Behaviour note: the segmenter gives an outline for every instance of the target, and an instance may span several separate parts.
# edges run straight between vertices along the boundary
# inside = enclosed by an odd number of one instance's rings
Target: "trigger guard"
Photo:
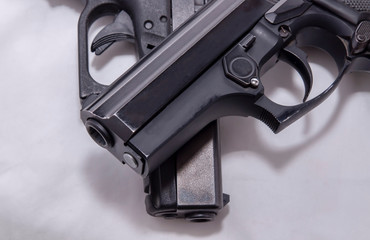
[[[261,110],[260,114],[257,118],[269,126],[274,133],[278,133],[297,120],[319,105],[329,97],[334,91],[337,87],[341,81],[344,75],[350,67],[350,62],[347,60],[342,70],[334,82],[325,90],[320,94],[314,98],[306,102],[293,106],[284,106],[270,100],[266,95],[262,95],[255,103]]]
[[[86,1],[86,5],[80,16],[78,24],[78,41],[79,47],[78,51],[79,59],[79,92],[81,103],[83,104],[87,103],[90,96],[98,95],[104,91],[108,86],[101,84],[94,80],[89,71],[89,66],[88,53],[90,49],[88,46],[88,32],[92,24],[99,18],[108,14],[113,15],[117,15],[120,11],[120,7],[116,1],[107,2],[93,1]]]
[[[349,47],[347,46],[346,39],[351,39],[353,32],[353,26],[328,14],[307,14],[290,23],[291,35],[295,37],[296,45],[298,48],[305,47],[311,47],[318,48],[328,53],[334,60],[337,66],[338,72],[338,76],[327,89],[317,96],[312,99],[300,104],[293,106],[284,106],[274,102],[263,94],[255,103],[260,109],[257,118],[265,123],[271,128],[273,132],[278,133],[316,107],[328,98],[334,91],[340,83],[342,78],[346,73],[357,69],[356,68],[363,68],[367,61],[358,61],[355,68],[352,68],[352,60],[349,56]],[[302,57],[298,57],[301,65],[306,65]],[[297,58],[298,54],[290,53],[290,55],[297,55],[292,58]]]

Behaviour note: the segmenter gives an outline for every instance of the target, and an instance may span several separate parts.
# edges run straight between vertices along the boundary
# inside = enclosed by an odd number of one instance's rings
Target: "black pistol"
[[[79,22],[79,71],[81,108],[81,117],[90,135],[95,141],[144,178],[147,210],[152,216],[177,217],[186,218],[192,221],[210,221],[228,201],[228,196],[222,193],[217,118],[231,115],[250,116],[262,121],[276,134],[306,114],[327,99],[336,88],[345,74],[356,71],[370,72],[370,3],[365,0],[350,1],[328,0],[249,0],[178,1],[87,0]],[[100,55],[115,42],[122,40],[135,41],[140,59],[137,63],[109,86],[102,85],[94,80],[89,73],[88,50]],[[305,89],[302,103],[292,106],[284,106],[273,101],[265,95],[261,77],[279,61],[287,62],[300,73]],[[302,48],[307,46],[319,48],[327,52],[335,61],[339,74],[329,87],[319,95],[309,98],[314,79],[306,54]],[[115,20],[97,35],[90,47],[88,44],[88,31],[94,21],[105,15],[115,15]]]

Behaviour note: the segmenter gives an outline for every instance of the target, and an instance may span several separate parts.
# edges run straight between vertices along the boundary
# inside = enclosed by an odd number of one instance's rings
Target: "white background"
[[[240,239],[263,240],[286,239],[345,240],[349,239],[366,240],[370,239],[370,125],[370,79],[368,74],[353,74],[345,78],[340,87],[324,104],[278,135],[274,135],[265,125],[255,120],[233,117],[222,119],[223,191],[231,195],[231,201],[214,222],[198,224],[179,220],[172,221],[150,217],[145,213],[142,179],[127,167],[122,165],[107,152],[96,145],[89,137],[79,118],[79,110],[77,60],[77,21],[83,6],[78,0],[12,0],[1,3],[0,28],[0,75],[1,79],[0,112],[0,239],[18,240],[49,239],[183,239]],[[294,80],[298,75],[285,65],[280,65],[280,69],[265,77],[267,92],[272,98],[288,104],[299,100],[302,96],[301,83]],[[325,88],[333,77],[334,67],[327,57],[312,51],[312,64],[315,71],[315,94]],[[108,72],[117,77],[134,60],[133,56],[124,59],[116,57],[111,61],[112,66],[108,71],[99,59],[92,59],[92,71],[104,75]],[[289,93],[278,86],[289,85]],[[117,55],[133,51],[119,50]]]

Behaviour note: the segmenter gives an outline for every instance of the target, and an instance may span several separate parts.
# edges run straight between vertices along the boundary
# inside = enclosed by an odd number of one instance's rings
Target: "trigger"
[[[313,84],[313,80],[312,71],[307,59],[307,54],[299,48],[294,44],[288,46],[282,50],[280,54],[279,59],[287,63],[297,70],[301,76],[303,80],[305,88],[305,94],[303,100],[304,103],[307,99],[311,91]]]
[[[135,37],[134,33],[134,29],[132,21],[129,15],[125,11],[121,11],[116,17],[113,23],[108,25],[100,31],[94,39],[91,46],[91,51],[98,55],[102,54],[106,50],[115,42],[120,41],[126,40],[132,42],[134,41]]]

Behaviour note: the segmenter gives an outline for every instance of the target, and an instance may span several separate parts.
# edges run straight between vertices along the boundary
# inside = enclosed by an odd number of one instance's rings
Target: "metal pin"
[[[281,25],[283,26],[280,26],[279,31],[280,36],[284,38],[288,37],[290,35],[290,31],[291,32],[289,27],[285,25]]]
[[[129,166],[134,169],[136,169],[138,166],[138,162],[132,155],[128,153],[124,153],[123,156],[124,162]]]
[[[257,88],[259,85],[260,81],[256,78],[252,78],[250,82],[251,87],[253,88]]]

